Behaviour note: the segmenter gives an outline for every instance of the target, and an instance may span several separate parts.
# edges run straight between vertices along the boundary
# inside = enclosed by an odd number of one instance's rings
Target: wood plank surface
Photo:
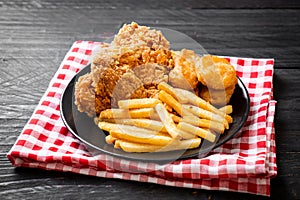
[[[274,98],[278,101],[275,119],[277,154],[278,176],[271,181],[271,199],[300,199],[299,189],[300,173],[300,148],[299,144],[300,124],[300,39],[300,1],[254,1],[233,1],[217,0],[196,1],[192,0],[184,1],[175,0],[159,1],[152,0],[144,1],[125,0],[109,1],[82,1],[78,0],[64,1],[22,0],[4,1],[0,0],[0,181],[0,199],[146,199],[202,199],[268,199],[263,197],[246,194],[177,188],[137,182],[92,177],[74,174],[21,168],[15,169],[7,159],[6,154],[11,148],[44,92],[66,53],[74,41],[79,40],[103,41],[116,32],[123,24],[133,21],[150,26],[169,28],[183,32],[197,41],[210,53],[220,55],[267,58],[275,58],[274,91]]]

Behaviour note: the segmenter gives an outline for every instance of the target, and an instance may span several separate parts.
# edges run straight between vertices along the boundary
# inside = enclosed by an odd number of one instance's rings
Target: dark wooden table
[[[271,181],[271,198],[276,199],[300,199],[299,185],[300,153],[299,139],[300,135],[300,35],[300,1],[269,1],[265,0],[241,1],[208,0],[204,1],[183,1],[177,0],[157,1],[151,0],[146,2],[129,0],[108,1],[92,1],[84,2],[80,0],[63,1],[23,0],[4,1],[0,0],[0,199],[7,199],[267,199],[264,197],[238,193],[185,189],[144,183],[92,177],[68,173],[45,171],[34,169],[14,168],[5,156],[17,138],[30,116],[67,51],[75,40],[86,40],[101,41],[108,35],[116,32],[122,24],[133,21],[150,26],[166,27],[180,31],[190,36],[202,44],[212,54],[247,57],[270,58],[275,58],[274,97],[278,101],[275,120],[277,151],[278,176]]]

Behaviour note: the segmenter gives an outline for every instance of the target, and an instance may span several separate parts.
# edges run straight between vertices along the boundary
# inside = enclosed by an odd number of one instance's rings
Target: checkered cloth
[[[234,138],[215,150],[205,158],[194,158],[177,161],[162,165],[151,163],[146,163],[118,158],[103,154],[94,156],[87,150],[85,145],[72,135],[64,125],[60,116],[60,97],[69,82],[76,73],[88,64],[94,49],[101,43],[86,41],[78,41],[73,44],[53,78],[30,119],[7,156],[15,167],[27,167],[78,173],[94,176],[123,179],[144,182],[148,182],[171,186],[215,190],[233,191],[270,196],[270,179],[277,175],[274,123],[274,118],[276,101],[272,100],[272,82],[274,59],[257,59],[230,57],[226,57],[236,69],[238,75],[247,87],[251,98],[251,105],[249,116],[240,136]]]

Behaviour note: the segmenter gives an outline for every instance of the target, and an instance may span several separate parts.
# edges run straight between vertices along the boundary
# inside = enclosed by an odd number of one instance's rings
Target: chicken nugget
[[[197,68],[198,79],[201,83],[209,88],[211,88],[215,90],[221,90],[232,87],[237,84],[237,81],[236,72],[234,68],[226,59],[215,56],[210,55],[206,55],[201,58],[199,65],[197,65],[198,69]]]

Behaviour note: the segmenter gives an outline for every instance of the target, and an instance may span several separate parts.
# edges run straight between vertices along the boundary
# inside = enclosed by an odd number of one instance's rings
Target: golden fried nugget
[[[197,72],[198,74],[198,79],[201,83],[209,88],[211,88],[217,90],[222,90],[227,88],[232,87],[237,84],[237,81],[236,72],[234,68],[226,59],[215,56],[210,55],[206,55],[202,57],[201,57]]]

